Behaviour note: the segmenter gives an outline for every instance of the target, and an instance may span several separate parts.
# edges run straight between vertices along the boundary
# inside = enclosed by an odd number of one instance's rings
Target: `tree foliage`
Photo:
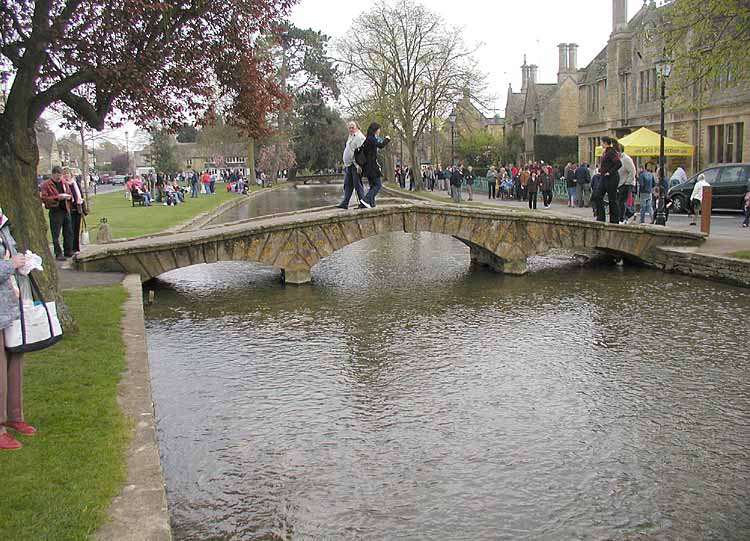
[[[379,5],[360,15],[337,45],[339,63],[347,75],[347,90],[350,109],[358,116],[362,111],[375,109],[388,114],[397,132],[403,137],[414,163],[419,163],[417,144],[435,117],[446,116],[468,87],[478,94],[483,88],[483,75],[476,71],[476,63],[472,57],[474,50],[464,43],[462,30],[450,26],[437,14],[411,0],[394,0],[384,6]],[[421,178],[417,178],[417,188],[421,189]]]
[[[149,147],[150,161],[157,171],[167,173],[175,172],[179,170],[179,166],[176,158],[175,147],[172,141],[169,133],[166,129],[153,126],[151,130],[151,141]]]
[[[493,135],[487,131],[483,130],[478,130],[458,139],[456,147],[456,154],[459,160],[463,161],[465,165],[471,165],[475,167],[487,168],[491,165],[500,163],[502,156],[502,138]]]
[[[311,91],[301,96],[301,102],[308,104],[298,109],[295,120],[294,149],[298,168],[316,171],[321,171],[339,166],[341,162],[342,151],[347,139],[347,134],[344,121],[339,113],[324,103],[318,91]]]
[[[750,82],[750,19],[750,0],[674,0],[663,8],[663,22],[658,29],[662,39],[662,45],[673,62],[672,82],[670,86],[683,95],[690,92],[696,84],[701,91],[715,87],[745,85]]]
[[[100,130],[114,110],[117,119],[129,119],[144,127],[155,120],[177,125],[208,110],[217,99],[224,100],[240,128],[252,135],[267,132],[266,115],[285,101],[285,95],[272,76],[271,59],[258,53],[257,35],[272,33],[294,0],[71,0],[5,0],[0,3],[0,78],[10,83],[5,110],[0,115],[0,199],[12,219],[20,245],[51,259],[47,240],[46,225],[34,181],[38,152],[33,126],[48,107],[59,106],[76,127],[81,121]],[[42,287],[60,302],[55,265],[46,265]]]
[[[197,139],[198,133],[198,129],[194,125],[190,124],[183,124],[179,129],[176,135],[176,140],[180,143],[195,143]]]

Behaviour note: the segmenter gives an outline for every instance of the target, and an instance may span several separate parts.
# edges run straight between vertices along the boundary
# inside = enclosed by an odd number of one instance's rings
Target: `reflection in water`
[[[160,443],[175,539],[746,539],[750,530],[750,433],[747,429],[750,404],[745,315],[750,307],[747,290],[632,268],[581,269],[547,257],[533,260],[527,277],[503,277],[470,266],[467,247],[452,238],[425,233],[384,235],[360,241],[324,259],[313,270],[313,286],[282,286],[277,270],[241,263],[202,265],[167,273],[158,285],[157,303],[147,309],[148,340]]]

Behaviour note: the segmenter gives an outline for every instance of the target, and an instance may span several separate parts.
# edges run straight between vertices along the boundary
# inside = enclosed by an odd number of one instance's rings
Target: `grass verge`
[[[35,437],[17,437],[25,446],[19,451],[0,451],[0,464],[4,485],[0,495],[0,530],[4,539],[22,540],[31,539],[85,539],[105,521],[107,508],[124,483],[126,472],[125,454],[129,436],[126,421],[116,401],[116,388],[124,368],[124,348],[119,330],[126,293],[121,285],[65,291],[64,296],[78,324],[79,331],[49,349],[25,355],[24,398],[26,419],[40,431]]]
[[[154,202],[150,207],[137,205],[133,207],[131,201],[124,197],[124,192],[120,191],[97,195],[91,198],[91,213],[86,217],[91,241],[95,242],[100,220],[103,216],[107,218],[113,238],[125,238],[156,233],[178,225],[204,212],[210,211],[226,201],[243,197],[239,194],[226,192],[221,184],[222,190],[218,190],[214,196],[202,194],[197,198],[193,199],[188,196],[185,203],[174,206],[165,206]]]
[[[731,257],[739,258],[744,259],[750,259],[750,250],[746,250],[742,251],[738,251],[727,254]]]

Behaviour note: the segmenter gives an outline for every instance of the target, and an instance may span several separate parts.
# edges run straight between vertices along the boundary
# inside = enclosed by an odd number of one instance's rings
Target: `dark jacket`
[[[378,149],[384,148],[390,142],[389,138],[379,143],[372,134],[366,138],[362,146],[366,159],[366,163],[363,169],[363,175],[369,179],[373,179],[381,177],[382,173],[379,165],[377,161],[377,155]]]
[[[583,166],[579,166],[574,173],[575,179],[577,184],[581,185],[585,184],[589,184],[591,181],[591,176],[590,172],[588,168]]]
[[[566,187],[569,188],[575,187],[576,183],[575,170],[571,167],[565,170],[564,176],[566,183]]]
[[[450,182],[451,186],[461,186],[463,182],[464,178],[463,172],[457,167],[456,167],[451,174],[450,178]]]
[[[464,175],[464,179],[467,186],[473,186],[474,180],[474,176],[473,172],[468,172]]]
[[[529,177],[527,184],[527,189],[529,193],[535,193],[539,191],[540,183],[541,185],[541,180],[539,175],[532,174]]]
[[[619,178],[618,170],[623,166],[618,152],[613,147],[609,147],[603,155],[599,169],[600,173],[604,179],[615,177]]]
[[[538,178],[540,182],[541,189],[544,191],[553,191],[554,185],[554,176],[543,171],[539,174]]]

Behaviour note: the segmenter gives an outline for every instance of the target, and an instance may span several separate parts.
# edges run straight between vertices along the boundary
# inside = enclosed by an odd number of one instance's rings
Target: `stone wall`
[[[662,247],[655,252],[655,266],[667,272],[673,272],[685,275],[748,287],[750,287],[750,260],[696,253],[690,249]]]

